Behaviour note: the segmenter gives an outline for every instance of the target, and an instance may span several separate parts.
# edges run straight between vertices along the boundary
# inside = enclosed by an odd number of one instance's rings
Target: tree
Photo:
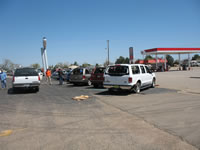
[[[108,60],[106,60],[103,64],[104,67],[108,66]]]
[[[95,67],[99,67],[100,66],[97,62],[95,66]]]
[[[49,69],[51,70],[55,68],[54,67],[53,65],[49,65]]]
[[[106,60],[103,64],[104,67],[107,67],[108,65],[108,60]],[[114,63],[110,61],[109,60],[109,65],[113,65]]]
[[[85,63],[81,65],[83,66],[81,67],[90,67],[91,65],[87,63]]]
[[[174,60],[174,58],[170,55],[168,55],[166,56],[167,62],[168,65],[173,66]]]
[[[31,64],[31,68],[32,67],[36,69],[39,69],[40,68],[40,64],[36,63],[35,64]]]
[[[192,58],[192,60],[200,60],[200,56],[197,54],[195,54]]]
[[[12,62],[12,61],[8,59],[4,59],[2,65],[1,63],[0,68],[4,69],[2,70],[10,71],[15,69],[17,65]]]
[[[64,63],[60,62],[58,63],[53,67],[56,68],[68,68],[69,67],[68,63]]]
[[[54,67],[55,68],[62,68],[63,66],[61,62],[57,63]]]
[[[76,60],[73,65],[78,66],[79,66]]]
[[[124,58],[125,57],[121,56],[115,61],[115,64],[129,64],[129,58],[128,57]]]
[[[174,66],[175,64],[178,65],[179,64],[179,60],[175,60],[174,62]]]
[[[150,60],[155,59],[150,55],[146,55],[145,59],[143,60]]]
[[[69,67],[68,63],[63,63],[63,68],[67,68],[65,69],[69,68]]]

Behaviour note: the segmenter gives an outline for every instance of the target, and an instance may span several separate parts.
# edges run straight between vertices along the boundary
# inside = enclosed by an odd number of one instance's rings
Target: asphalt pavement
[[[95,89],[90,86],[75,86],[68,84],[58,85],[58,81],[53,80],[53,85],[48,85],[44,80],[38,93],[28,90],[13,92],[9,80],[7,90],[0,90],[0,149],[4,150],[18,149],[22,150],[33,149],[53,149],[86,150],[90,149],[109,150],[127,149],[136,150],[174,150],[178,149],[183,150],[198,149],[199,138],[195,141],[188,140],[184,134],[180,136],[179,131],[184,129],[177,130],[177,128],[173,129],[178,132],[171,132],[167,129],[176,125],[176,118],[180,119],[178,113],[175,115],[174,110],[181,111],[182,108],[178,109],[173,107],[179,107],[179,100],[186,95],[178,93],[180,90],[160,87],[153,89],[145,89],[139,94],[133,94],[128,92],[120,91],[114,93],[110,93],[104,88]],[[198,123],[195,119],[199,120],[197,115],[192,114],[193,119],[192,126],[198,134]],[[81,101],[76,101],[71,98],[81,95],[89,95],[88,99]],[[170,102],[165,99],[170,96],[177,95],[181,96],[176,103],[172,103],[173,99],[170,99]],[[189,107],[197,106],[198,101],[195,95]],[[168,106],[175,109],[168,110]],[[170,123],[168,119],[173,117]],[[186,113],[191,111],[193,109],[189,109]],[[179,126],[184,125],[179,122]],[[191,122],[188,122],[188,128],[189,126]],[[194,138],[196,135],[190,135]],[[165,125],[167,121],[168,126]],[[187,107],[186,102],[185,107]],[[167,104],[165,109],[165,104]]]

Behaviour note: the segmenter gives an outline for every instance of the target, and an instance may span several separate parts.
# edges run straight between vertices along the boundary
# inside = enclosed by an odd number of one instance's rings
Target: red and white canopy
[[[200,53],[200,48],[154,48],[152,49],[148,49],[143,51],[147,54],[187,54],[196,53]]]

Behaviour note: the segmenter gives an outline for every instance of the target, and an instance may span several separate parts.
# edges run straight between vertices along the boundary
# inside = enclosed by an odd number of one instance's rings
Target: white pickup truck
[[[14,91],[15,90],[21,88],[29,88],[33,89],[37,92],[39,91],[40,81],[40,77],[37,70],[33,68],[19,68],[15,70],[13,77],[12,86]]]
[[[152,73],[148,67],[148,66],[141,64],[118,64],[116,65],[108,66],[104,74],[104,87],[109,89],[111,91],[115,89],[127,89],[134,92],[139,93],[140,91],[140,89],[147,87],[155,87],[156,79],[156,77],[154,73]]]

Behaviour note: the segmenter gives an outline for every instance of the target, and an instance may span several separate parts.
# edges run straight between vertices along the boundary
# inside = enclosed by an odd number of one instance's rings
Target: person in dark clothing
[[[60,68],[58,71],[59,83],[59,85],[62,85],[63,83],[63,75],[64,75],[62,70]]]

